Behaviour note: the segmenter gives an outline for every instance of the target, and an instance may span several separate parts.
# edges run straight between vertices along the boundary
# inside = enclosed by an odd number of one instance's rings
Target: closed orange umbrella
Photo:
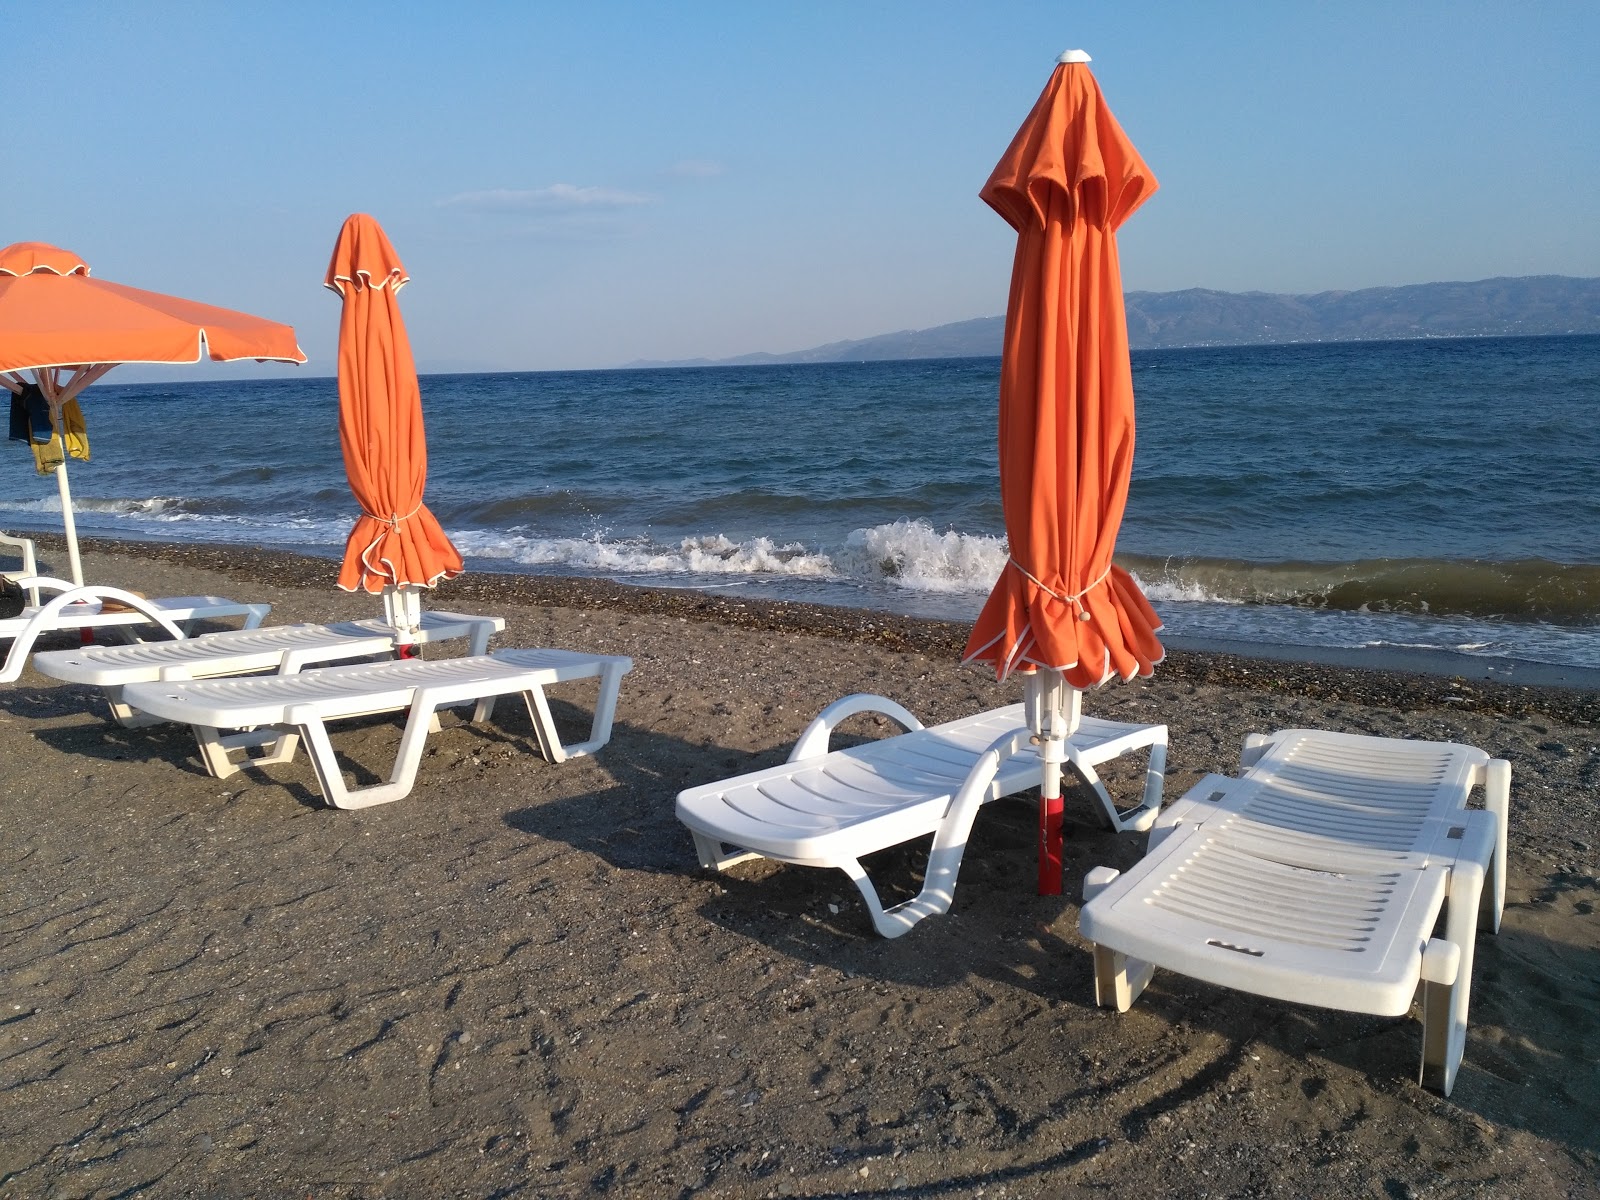
[[[48,404],[52,427],[63,431],[62,407],[118,363],[193,363],[206,356],[215,361],[250,359],[305,363],[291,327],[240,312],[92,278],[81,256],[43,242],[22,242],[0,249],[0,385],[15,393],[36,386]],[[54,467],[60,491],[73,583],[83,584],[65,463]],[[32,382],[20,374],[31,370]]]
[[[1157,188],[1153,175],[1112,115],[1081,51],[1068,51],[980,194],[1018,233],[1006,320],[1000,384],[999,453],[1002,500],[1010,557],[969,638],[965,660],[990,663],[1002,680],[1013,670],[1028,670],[1045,746],[1047,766],[1041,814],[1041,892],[1060,892],[1059,740],[1076,727],[1079,689],[1096,686],[1113,676],[1147,675],[1162,656],[1158,618],[1132,578],[1111,560],[1128,493],[1134,449],[1134,401],[1115,231]]]
[[[338,358],[341,445],[350,487],[362,510],[348,540],[338,582],[340,589],[383,592],[390,622],[403,633],[415,633],[421,617],[417,591],[463,572],[463,560],[423,501],[427,470],[427,451],[419,386],[408,338],[395,295],[410,279],[378,222],[366,214],[354,214],[344,222],[324,282],[343,297]]]

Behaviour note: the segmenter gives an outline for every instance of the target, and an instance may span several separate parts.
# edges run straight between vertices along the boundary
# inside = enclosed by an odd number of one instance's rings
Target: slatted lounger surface
[[[1013,705],[926,729],[902,707],[881,697],[853,695],[828,706],[802,735],[785,764],[685,790],[678,795],[676,814],[693,834],[702,865],[717,870],[752,856],[844,870],[859,889],[879,934],[897,937],[924,917],[948,911],[966,839],[978,805],[1040,784],[1041,760],[1029,743],[1023,705]],[[1067,761],[1095,788],[1106,818],[1119,829],[1148,827],[1160,803],[1167,735],[1166,726],[1122,724],[1085,717],[1067,747]],[[921,895],[886,911],[859,860],[863,855],[930,834],[935,836]],[[1131,814],[1117,812],[1094,767],[1142,746],[1149,754],[1143,800]],[[831,729],[846,717],[862,711],[879,712],[911,732],[845,749],[829,751]]]
[[[595,752],[609,740],[622,676],[633,665],[627,657],[589,655],[553,649],[506,649],[488,655],[429,661],[411,660],[307,670],[294,675],[140,683],[126,686],[123,697],[130,706],[163,719],[191,724],[197,731],[208,770],[221,777],[236,769],[220,731],[267,727],[284,735],[264,762],[286,761],[304,736],[322,794],[331,805],[343,808],[364,807],[403,798],[413,786],[426,739],[440,708],[476,702],[475,720],[485,719],[496,697],[518,693],[524,696],[543,756],[552,763]],[[409,708],[410,712],[389,781],[362,788],[346,788],[328,736],[326,721]],[[567,746],[560,742],[543,689],[553,684],[598,677],[599,687],[589,740]]]
[[[299,624],[223,631],[192,638],[35,653],[33,665],[41,674],[66,682],[96,686],[106,690],[114,718],[126,725],[146,724],[149,718],[127,706],[122,690],[129,684],[153,681],[245,675],[268,671],[291,675],[308,666],[389,653],[394,649],[395,630],[379,619],[327,624]],[[472,616],[439,611],[424,611],[417,640],[420,644],[469,637],[470,655],[486,654],[490,637],[504,628],[503,618]]]
[[[1208,776],[1160,815],[1145,859],[1123,874],[1101,867],[1088,874],[1079,928],[1095,946],[1097,1002],[1126,1011],[1157,966],[1266,997],[1376,1015],[1403,1016],[1423,984],[1422,1081],[1448,1095],[1460,1062],[1467,1022],[1475,922],[1497,931],[1502,905],[1510,766],[1470,746],[1292,730],[1248,741],[1242,778]],[[1483,787],[1487,811],[1466,808],[1475,787]],[[1448,908],[1444,932],[1434,936],[1441,909]]]
[[[0,683],[14,682],[20,676],[37,637],[55,631],[119,628],[131,631],[142,625],[159,626],[168,637],[183,638],[185,626],[195,621],[240,618],[244,629],[257,628],[271,609],[266,603],[242,603],[216,596],[189,596],[148,599],[117,588],[92,586],[76,587],[64,581],[41,576],[18,581],[24,588],[37,587],[58,593],[42,606],[26,608],[19,616],[0,620],[0,639],[12,639],[0,676]],[[103,603],[112,600],[125,607],[105,612]]]

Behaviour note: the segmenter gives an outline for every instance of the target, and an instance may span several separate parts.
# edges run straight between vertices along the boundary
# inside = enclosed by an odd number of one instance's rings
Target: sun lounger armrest
[[[904,707],[884,697],[859,693],[844,697],[826,706],[801,734],[787,760],[791,762],[827,754],[833,729],[846,718],[864,712],[874,712],[887,717],[899,724],[909,733],[923,729],[922,723]]]
[[[78,587],[49,577],[35,576],[21,582],[24,587],[36,585],[58,591],[48,602],[29,615],[20,631],[16,634],[0,668],[0,682],[13,682],[19,677],[34,643],[40,634],[75,627],[69,619],[63,620],[62,612],[74,603],[109,599],[118,601],[138,612],[159,626],[176,640],[186,636],[177,625],[143,598],[122,589],[90,586]]]
[[[71,591],[78,586],[69,581],[54,577],[38,575],[15,577],[13,581],[28,590],[44,590],[56,593]]]

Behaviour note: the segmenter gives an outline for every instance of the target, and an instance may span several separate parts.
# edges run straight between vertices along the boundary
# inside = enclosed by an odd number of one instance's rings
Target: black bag
[[[9,440],[28,442],[30,439],[27,403],[22,393],[12,393],[10,407]]]
[[[0,576],[0,619],[7,619],[19,616],[28,603],[28,596],[22,587],[11,580]]]

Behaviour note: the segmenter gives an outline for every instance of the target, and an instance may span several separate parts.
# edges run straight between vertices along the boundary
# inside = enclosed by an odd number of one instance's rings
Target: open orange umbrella
[[[1028,710],[1046,763],[1041,800],[1040,893],[1060,892],[1060,774],[1064,741],[1077,726],[1081,690],[1119,676],[1147,675],[1164,652],[1156,635],[1160,621],[1130,575],[1111,561],[1129,487],[1134,447],[1134,400],[1115,232],[1156,189],[1156,180],[1110,112],[1081,51],[1068,51],[980,194],[1018,233],[1006,320],[1000,383],[999,447],[1001,491],[1010,557],[970,636],[965,660],[991,663],[1002,680],[1014,669],[1030,672]]]
[[[383,594],[388,618],[406,645],[420,626],[419,591],[463,572],[463,560],[423,501],[427,470],[427,452],[419,385],[408,338],[395,295],[410,280],[383,230],[371,216],[355,213],[344,222],[324,282],[343,297],[338,358],[341,444],[350,487],[362,511],[348,539],[337,586]]]
[[[204,357],[217,361],[248,359],[305,363],[292,327],[223,308],[92,278],[87,264],[74,253],[41,242],[21,242],[0,249],[0,385],[17,394],[37,386],[48,406],[50,424],[57,433],[64,432],[63,406],[116,365],[124,363],[193,363]],[[83,583],[65,463],[55,467],[74,584]]]

